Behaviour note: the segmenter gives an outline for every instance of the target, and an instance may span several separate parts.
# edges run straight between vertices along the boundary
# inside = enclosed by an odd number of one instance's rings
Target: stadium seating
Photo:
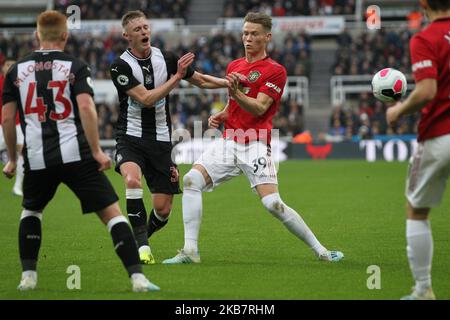
[[[266,0],[262,1],[258,0],[243,1],[235,0],[226,0],[224,4],[223,17],[243,17],[249,11],[262,11],[274,16],[295,16],[299,15],[306,16],[329,15],[350,15],[355,13],[355,0],[296,0]]]
[[[382,29],[375,33],[365,32],[352,35],[347,30],[337,37],[338,49],[336,53],[336,60],[332,71],[333,75],[372,75],[381,69],[387,66],[397,69],[406,74],[410,74],[409,41],[412,35],[411,31],[406,29],[395,31],[391,30],[387,32]],[[387,126],[385,117],[386,105],[374,98],[371,94],[365,92],[355,95],[349,95],[345,105],[337,105],[333,107],[329,125],[329,130],[325,138],[332,141],[349,140],[357,138],[371,138],[378,135],[397,135],[416,134],[419,114],[404,117],[394,129]]]
[[[172,0],[162,1],[140,0],[119,1],[109,0],[104,0],[100,1],[94,0],[76,0],[72,1],[66,0],[55,0],[55,9],[65,12],[66,7],[69,5],[77,5],[81,8],[81,12],[83,19],[95,20],[99,18],[99,14],[101,11],[101,19],[120,19],[124,13],[130,10],[135,10],[138,8],[146,13],[149,18],[185,18],[188,11],[190,0]]]
[[[180,42],[168,44],[160,35],[152,35],[152,45],[162,48],[170,47],[180,56],[188,50],[196,53],[195,70],[221,77],[225,75],[226,65],[234,59],[244,55],[240,38],[238,34],[226,33],[210,37],[197,37],[187,47]],[[98,36],[90,34],[80,34],[72,33],[65,50],[84,60],[90,65],[92,74],[94,79],[110,79],[109,68],[112,61],[117,57],[127,48],[127,44],[120,34],[113,34]],[[272,46],[270,55],[276,60],[281,62],[286,67],[289,76],[308,76],[311,69],[309,54],[310,50],[310,38],[304,34],[290,34],[286,37],[285,46]],[[202,97],[203,102],[188,100],[182,108],[176,103],[171,103],[174,116],[174,128],[183,128],[192,131],[194,120],[202,119],[204,121],[203,130],[207,129],[207,119],[211,111],[212,102],[211,97]],[[302,104],[294,101],[284,101],[278,116],[275,120],[275,126],[281,129],[281,134],[291,136],[301,131],[303,127]],[[30,48],[36,47],[36,43],[32,35],[17,35],[6,38],[0,34],[0,52],[12,57],[21,57],[28,53]],[[108,139],[113,137],[113,129],[117,116],[117,105],[99,104],[98,108],[99,114],[99,125],[101,138]],[[193,105],[202,107],[192,112]],[[200,111],[204,111],[202,115]]]

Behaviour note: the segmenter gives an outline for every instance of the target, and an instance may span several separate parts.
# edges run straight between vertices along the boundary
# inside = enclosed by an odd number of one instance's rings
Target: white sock
[[[136,281],[143,281],[147,280],[144,274],[142,273],[133,273],[130,278],[133,284]]]
[[[406,228],[407,246],[407,253],[410,267],[416,282],[416,291],[420,294],[425,293],[431,286],[431,269],[433,253],[433,242],[429,220],[412,220],[408,219]]]
[[[182,199],[182,207],[184,227],[184,234],[185,238],[184,251],[189,252],[198,252],[198,241],[201,222],[202,216],[202,192],[188,189],[184,189]]]
[[[14,188],[19,188],[21,191],[22,189],[23,180],[24,174],[24,170],[23,168],[24,160],[22,155],[18,155],[16,171],[16,175]]]
[[[146,253],[151,253],[151,249],[150,246],[144,245],[140,247],[139,248],[138,250],[139,254]]]
[[[37,280],[37,272],[32,270],[27,270],[29,271],[23,271],[22,274],[22,278],[24,278],[28,276],[31,276],[36,282]]]
[[[297,212],[283,203],[278,193],[274,193],[264,197],[261,200],[265,207],[278,219],[283,223],[288,230],[300,239],[304,241],[315,253],[318,256],[322,254],[328,250],[317,240],[314,234],[306,224]]]

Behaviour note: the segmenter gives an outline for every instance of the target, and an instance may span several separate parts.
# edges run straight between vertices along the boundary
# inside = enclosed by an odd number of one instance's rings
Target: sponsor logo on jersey
[[[120,85],[124,86],[128,84],[129,82],[129,78],[125,75],[120,75],[117,77],[117,81]]]
[[[93,79],[92,81],[91,77],[87,77],[86,81],[89,86],[93,89]]]
[[[258,80],[261,75],[262,74],[258,71],[251,71],[248,76],[248,80],[252,83]]]
[[[444,37],[449,43],[450,45],[450,32],[449,30],[448,35],[444,35]]]
[[[419,69],[430,67],[432,67],[432,61],[430,60],[422,60],[424,61],[420,61],[412,65],[412,71],[415,72]]]
[[[280,93],[281,92],[281,88],[280,88],[276,85],[270,82],[266,82],[266,84],[265,85],[270,88],[274,89],[277,93]]]

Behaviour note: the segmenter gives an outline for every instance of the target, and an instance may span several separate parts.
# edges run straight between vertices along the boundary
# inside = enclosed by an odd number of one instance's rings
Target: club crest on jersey
[[[117,78],[118,83],[123,86],[127,85],[129,82],[129,78],[125,75],[119,75]]]
[[[153,80],[151,75],[146,75],[145,80],[145,84],[147,85],[152,83],[153,81]]]
[[[261,75],[262,74],[258,71],[251,71],[248,76],[248,80],[253,83],[254,82],[258,80]]]
[[[247,87],[243,87],[241,91],[246,95],[250,92],[251,88]]]

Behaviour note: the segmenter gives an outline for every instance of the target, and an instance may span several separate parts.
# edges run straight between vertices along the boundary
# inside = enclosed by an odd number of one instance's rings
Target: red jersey
[[[237,102],[230,97],[228,110],[229,116],[224,125],[225,128],[224,137],[231,137],[227,130],[234,130],[234,140],[238,142],[248,143],[249,141],[260,140],[265,140],[270,144],[270,137],[272,126],[272,119],[276,112],[287,80],[287,74],[284,67],[268,57],[252,63],[247,62],[246,57],[232,61],[227,67],[227,74],[234,72],[241,74],[241,83],[243,92],[249,97],[256,98],[259,92],[266,94],[273,99],[273,103],[263,115],[259,116],[254,115],[240,107]],[[238,133],[244,131],[245,139]],[[242,131],[235,131],[241,129]]]
[[[418,141],[422,141],[443,135],[450,134],[450,17],[433,21],[430,25],[420,32],[414,35],[410,42],[410,46],[412,69],[416,82],[424,79],[431,78],[437,80],[437,93],[434,99],[421,110],[421,119],[419,123],[418,134]]]
[[[0,126],[2,122],[2,110],[3,102],[2,97],[3,91],[4,75],[2,74],[0,74]],[[20,123],[19,113],[17,111],[16,116],[16,125],[19,125]]]

